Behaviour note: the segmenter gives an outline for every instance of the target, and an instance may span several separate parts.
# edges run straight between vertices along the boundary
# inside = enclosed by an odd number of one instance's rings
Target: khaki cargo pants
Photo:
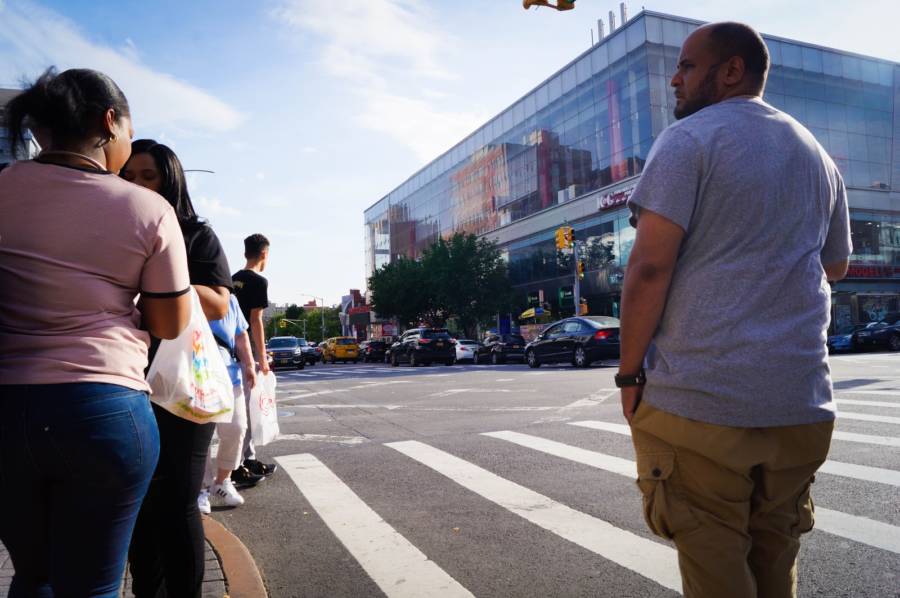
[[[816,471],[827,458],[834,422],[767,428],[735,428],[708,424],[669,414],[642,402],[632,421],[632,435],[637,458],[638,484],[643,496],[643,511],[648,527],[656,534],[676,542],[684,594],[688,598],[784,598],[796,596],[797,562],[800,535],[813,529],[814,511],[809,489]]]

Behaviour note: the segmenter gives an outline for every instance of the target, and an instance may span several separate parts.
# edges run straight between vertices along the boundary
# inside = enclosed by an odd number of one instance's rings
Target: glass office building
[[[700,22],[644,10],[400,185],[365,211],[366,261],[368,273],[399,256],[416,257],[438,238],[462,230],[498,241],[508,261],[510,275],[524,303],[548,303],[556,313],[571,313],[572,258],[556,253],[554,231],[565,222],[575,228],[577,238],[585,242],[587,272],[580,288],[592,314],[617,315],[624,269],[635,236],[624,205],[638,180],[654,138],[673,121],[674,96],[669,85],[683,40]],[[839,166],[848,188],[855,250],[848,278],[834,285],[834,320],[839,325],[876,319],[888,311],[900,311],[900,146],[900,115],[894,109],[900,101],[900,64],[769,36],[764,36],[773,61],[764,99],[795,117],[811,130]]]

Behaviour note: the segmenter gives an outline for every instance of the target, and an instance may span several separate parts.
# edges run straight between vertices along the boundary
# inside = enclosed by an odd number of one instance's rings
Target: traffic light
[[[284,329],[286,328],[288,323],[283,319],[278,322],[279,328]]]
[[[584,261],[580,260],[577,263],[577,271],[578,277],[579,279],[583,279],[585,274],[585,265]]]
[[[523,0],[523,6],[526,10],[533,6],[545,6],[560,11],[573,10],[576,0],[557,0],[555,4],[551,4],[546,0]]]
[[[556,234],[556,248],[559,250],[566,249],[572,247],[574,240],[574,229],[571,227],[565,226],[557,229]]]

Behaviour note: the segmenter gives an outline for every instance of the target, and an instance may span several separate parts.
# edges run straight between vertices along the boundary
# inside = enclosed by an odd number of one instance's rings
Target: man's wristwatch
[[[618,388],[637,386],[643,386],[646,382],[646,377],[643,367],[637,374],[631,375],[624,375],[616,374],[614,378],[617,389]]]

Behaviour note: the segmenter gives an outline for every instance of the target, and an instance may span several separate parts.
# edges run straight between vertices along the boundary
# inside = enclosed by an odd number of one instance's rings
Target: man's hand
[[[259,363],[259,370],[264,376],[269,374],[271,370],[269,364],[268,359],[265,354],[264,357]]]
[[[630,425],[633,417],[641,400],[643,391],[643,386],[630,386],[621,388],[621,399],[624,417]]]
[[[243,367],[243,373],[244,385],[249,389],[255,388],[256,383],[256,375],[255,368],[253,364],[245,364]]]

